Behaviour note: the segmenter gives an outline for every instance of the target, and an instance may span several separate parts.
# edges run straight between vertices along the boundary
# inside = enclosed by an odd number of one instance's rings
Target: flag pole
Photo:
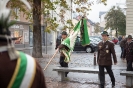
[[[45,65],[44,72],[48,66],[51,62],[59,50],[59,48],[57,48],[54,54],[46,66]]]

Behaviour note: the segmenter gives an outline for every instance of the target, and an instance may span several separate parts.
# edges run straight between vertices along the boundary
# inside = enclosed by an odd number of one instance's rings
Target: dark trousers
[[[68,63],[64,62],[65,57],[61,56],[60,57],[60,62],[59,62],[62,68],[63,67],[68,67]],[[68,72],[65,72],[65,77],[67,77]]]
[[[121,54],[120,58],[123,58],[124,50],[123,46],[122,48],[121,46]]]
[[[115,80],[114,75],[112,70],[112,66],[107,66],[99,65],[99,74],[100,84],[100,88],[104,88],[105,82],[105,77],[104,68],[105,68],[111,79],[112,85],[115,85]]]
[[[132,65],[133,61],[131,60],[127,60],[127,71],[133,71],[133,66]]]

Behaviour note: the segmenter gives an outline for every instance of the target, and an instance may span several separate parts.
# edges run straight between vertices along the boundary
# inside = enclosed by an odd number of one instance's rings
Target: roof
[[[99,18],[101,18],[101,15],[105,14],[107,12],[103,11],[100,11],[99,14]]]
[[[103,32],[104,31],[104,27],[100,27],[100,32]]]
[[[90,25],[93,25],[93,27],[95,23],[91,21],[93,20],[88,19],[88,23],[89,21]]]

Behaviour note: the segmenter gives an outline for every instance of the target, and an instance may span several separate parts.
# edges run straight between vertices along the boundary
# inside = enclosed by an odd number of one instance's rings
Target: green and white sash
[[[30,56],[21,52],[18,52],[20,56],[21,57],[17,59],[16,68],[15,69],[12,77],[7,88],[30,88],[31,87],[34,80],[35,75],[36,71],[36,63],[34,59]]]

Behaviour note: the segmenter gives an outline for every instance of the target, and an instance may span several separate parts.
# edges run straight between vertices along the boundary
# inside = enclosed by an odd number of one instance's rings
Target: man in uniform
[[[65,56],[61,50],[61,49],[66,48],[64,49],[69,49],[67,47],[61,44],[57,47],[60,49],[60,59],[59,64],[60,62],[61,67],[68,67],[68,63],[63,60],[65,60]],[[68,32],[64,31],[63,30],[61,38],[62,36],[61,41],[61,42],[65,39],[67,38],[67,33]],[[67,77],[68,72],[65,72],[65,77]]]
[[[101,33],[103,41],[101,41],[98,45],[98,49],[97,62],[99,66],[99,72],[100,84],[100,88],[104,88],[105,82],[105,78],[104,67],[107,71],[107,72],[109,75],[111,79],[112,83],[112,87],[116,86],[115,85],[115,80],[114,75],[112,69],[112,61],[111,54],[113,57],[114,64],[118,63],[117,62],[117,60],[114,48],[114,44],[112,42],[108,41],[108,35],[109,37],[108,32],[104,31],[103,31],[102,35]]]
[[[127,71],[133,71],[132,62],[133,64],[133,47],[132,36],[130,35],[128,35],[127,40],[127,42],[125,46],[124,53],[123,57],[126,58],[127,62]]]
[[[36,60],[35,62],[35,59],[29,55],[26,54],[22,52],[16,51],[13,45],[12,40],[16,39],[18,38],[11,38],[10,35],[9,27],[11,27],[13,23],[10,21],[9,20],[10,13],[5,13],[8,12],[7,9],[3,9],[5,10],[0,10],[0,88],[46,88],[45,80],[44,75],[40,66]]]

